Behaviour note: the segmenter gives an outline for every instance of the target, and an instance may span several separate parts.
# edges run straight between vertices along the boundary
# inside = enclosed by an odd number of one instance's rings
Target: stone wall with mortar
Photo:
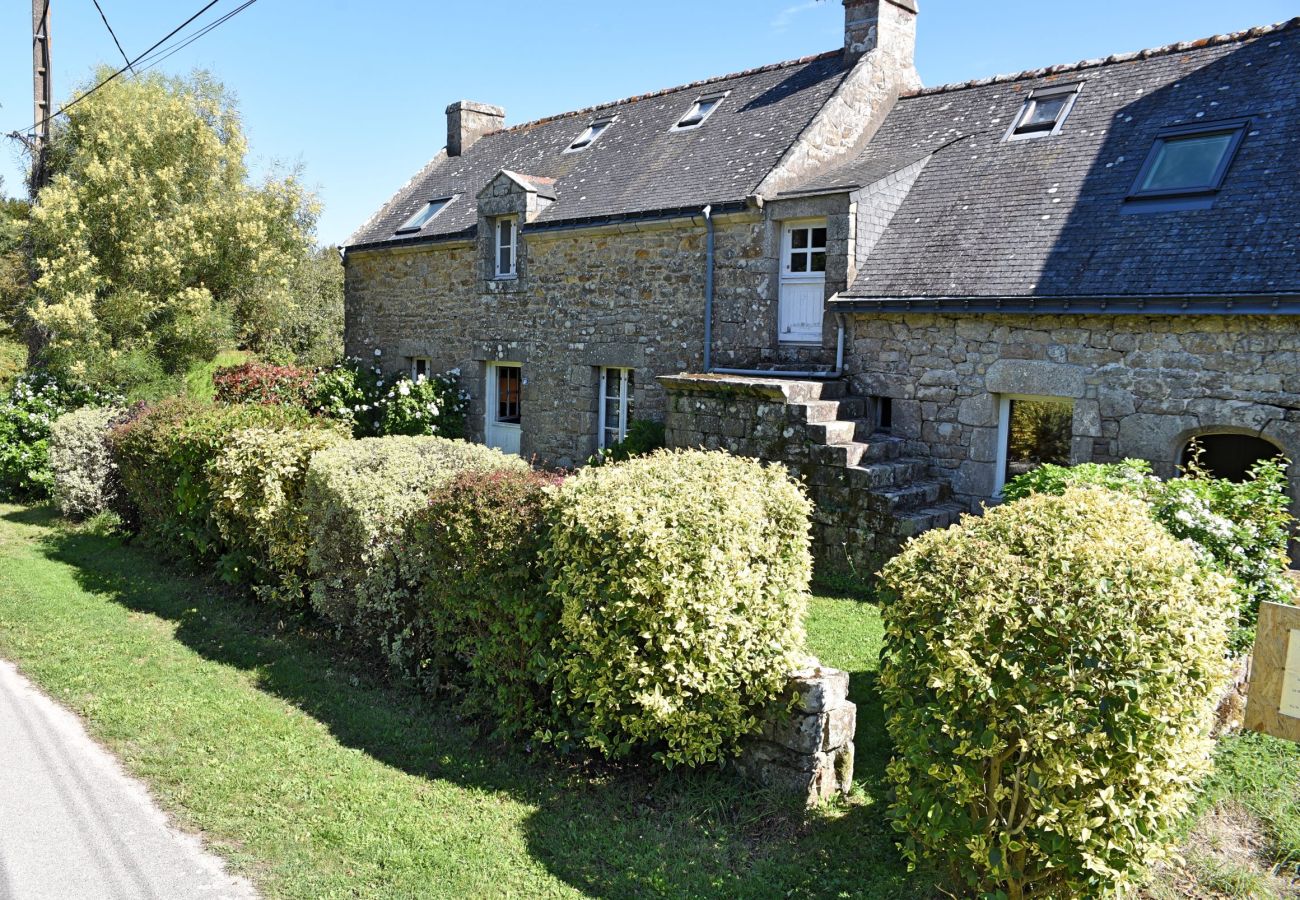
[[[486,247],[469,240],[350,253],[346,262],[346,351],[391,372],[406,370],[412,357],[428,357],[436,371],[458,368],[473,400],[470,422],[471,438],[482,438],[486,364],[494,360],[523,363],[523,454],[560,465],[579,463],[596,449],[599,366],[629,367],[635,370],[634,418],[662,419],[665,411],[658,375],[699,369],[703,364],[705,233],[703,218],[685,219],[567,230],[522,230],[518,279],[503,283],[484,277]],[[771,239],[773,224],[757,211],[716,217],[714,359],[718,366],[748,368],[776,360],[777,243]]]
[[[1284,316],[1150,316],[934,314],[852,314],[846,366],[857,394],[892,398],[893,434],[906,440],[908,453],[929,458],[936,473],[949,478],[958,496],[972,502],[988,499],[994,491],[1000,395],[1014,394],[1068,398],[1074,402],[1072,461],[1113,461],[1128,457],[1148,459],[1162,476],[1172,475],[1187,440],[1201,433],[1254,434],[1272,442],[1290,458],[1300,460],[1300,320]],[[1300,485],[1299,466],[1292,473],[1292,496]]]
[[[805,799],[810,806],[837,795],[847,796],[851,790],[854,761],[854,737],[856,725],[856,706],[848,700],[849,677],[846,672],[821,666],[813,660],[808,666],[792,674],[777,711],[765,722],[761,733],[746,744],[736,764],[742,772],[762,784]]]

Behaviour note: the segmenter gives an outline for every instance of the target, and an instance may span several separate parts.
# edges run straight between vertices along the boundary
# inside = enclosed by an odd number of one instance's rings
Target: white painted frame
[[[725,91],[699,95],[685,113],[675,122],[670,131],[678,132],[698,129],[704,125],[717,111],[723,104],[731,92]],[[705,113],[699,122],[687,125],[680,124],[690,117],[700,106],[709,101],[716,101],[711,109]]]
[[[621,367],[601,367],[600,374],[598,413],[598,447],[604,449],[626,437],[630,418],[632,396],[629,392],[629,382],[634,380],[634,369]],[[607,419],[607,409],[608,401],[616,398],[609,396],[608,379],[611,372],[620,372],[618,401],[619,419],[617,427],[617,438],[612,442],[608,440],[608,433],[611,429]]]
[[[415,381],[419,381],[422,375],[427,380],[432,375],[432,366],[431,359],[427,357],[412,357],[410,367],[410,377]],[[418,370],[423,363],[424,373]]]
[[[1014,118],[1004,140],[1009,141],[1030,140],[1054,136],[1061,132],[1084,86],[1084,81],[1070,84],[1050,86],[1036,89],[1031,92]],[[1059,98],[1066,95],[1066,101],[1051,129],[1016,133],[1037,101]]]
[[[514,216],[504,216],[493,220],[494,248],[493,269],[496,279],[512,279],[517,277],[518,246],[519,242],[518,233],[518,224]],[[509,269],[503,269],[501,265],[502,251],[509,249]],[[505,225],[509,225],[510,241],[505,243],[502,238],[502,233]]]
[[[998,399],[998,427],[993,496],[998,499],[1002,496],[1005,485],[1009,451],[1009,434],[1011,410],[1011,404],[1014,400],[1058,403],[1069,405],[1073,414],[1077,402],[1076,398],[1055,396],[1014,394],[999,394]],[[1072,418],[1071,435],[1073,439],[1074,431]]]
[[[524,382],[521,362],[494,361],[488,363],[485,368],[486,379],[485,392],[484,442],[489,446],[495,447],[507,453],[519,454],[522,434],[522,397]],[[499,403],[498,384],[498,375],[501,368],[514,368],[519,370],[520,394],[520,423],[500,422],[497,417]]]
[[[791,262],[794,251],[791,238],[796,231],[809,229],[809,248],[797,252],[808,254],[810,270],[812,254],[816,250],[812,243],[811,229],[827,228],[827,218],[805,218],[782,221],[780,264],[780,276],[778,280],[778,342],[792,344],[816,344],[822,342],[822,322],[824,317],[826,272],[793,272]],[[818,314],[816,329],[810,328],[806,331],[790,332],[785,326],[786,317],[783,310],[787,295],[787,287],[791,288],[791,296],[798,289],[815,291]],[[819,251],[826,255],[824,244]]]
[[[568,153],[578,153],[590,149],[609,129],[616,122],[617,116],[594,119],[563,152]],[[587,143],[582,143],[585,138]],[[596,133],[591,133],[599,129]]]

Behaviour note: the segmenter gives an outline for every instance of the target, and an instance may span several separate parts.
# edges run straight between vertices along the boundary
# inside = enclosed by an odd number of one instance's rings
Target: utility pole
[[[46,182],[46,157],[51,133],[52,97],[52,76],[50,64],[50,10],[51,0],[32,0],[34,116],[37,123],[33,149],[33,164],[30,187],[33,199]]]

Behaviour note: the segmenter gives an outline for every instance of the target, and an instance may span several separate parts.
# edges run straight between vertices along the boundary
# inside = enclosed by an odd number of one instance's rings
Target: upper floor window
[[[450,203],[452,198],[441,198],[429,202],[408,219],[395,233],[404,234],[418,232],[437,216]]]
[[[783,273],[787,275],[824,275],[826,268],[827,227],[820,223],[797,223],[786,227],[784,234],[784,256]]]
[[[683,118],[674,125],[673,130],[683,130],[692,129],[700,126],[708,119],[727,96],[727,92],[703,95],[696,100]]]
[[[494,256],[494,272],[496,278],[516,278],[517,236],[517,229],[515,217],[503,217],[496,220],[494,224],[495,251]]]
[[[1009,141],[1054,135],[1060,132],[1082,87],[1081,83],[1066,85],[1058,85],[1035,89],[1026,100],[1007,137]]]
[[[1243,120],[1208,125],[1202,124],[1165,129],[1158,134],[1154,145],[1143,165],[1130,194],[1131,198],[1161,198],[1213,193],[1219,190],[1241,143],[1248,123]]]
[[[612,125],[614,120],[612,119],[594,120],[564,152],[575,152],[585,149],[598,140],[607,129]]]

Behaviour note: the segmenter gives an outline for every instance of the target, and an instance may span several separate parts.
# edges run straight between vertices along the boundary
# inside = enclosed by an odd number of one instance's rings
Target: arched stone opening
[[[1227,432],[1208,432],[1192,436],[1183,446],[1180,456],[1180,465],[1186,466],[1192,459],[1195,452],[1199,447],[1199,463],[1210,475],[1236,482],[1245,481],[1249,471],[1258,461],[1280,457],[1284,454],[1276,444],[1255,434]]]

